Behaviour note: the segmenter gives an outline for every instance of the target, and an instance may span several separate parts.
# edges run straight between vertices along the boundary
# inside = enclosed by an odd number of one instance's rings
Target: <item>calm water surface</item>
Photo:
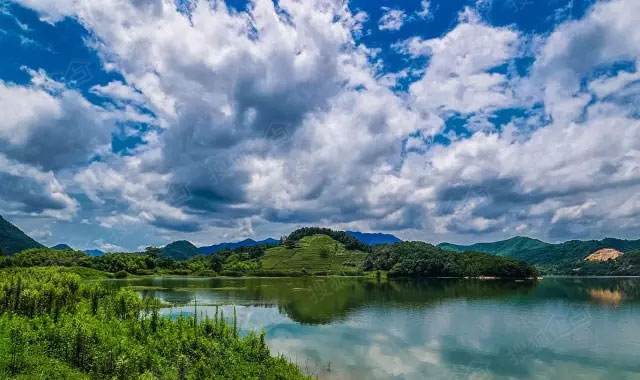
[[[384,281],[350,278],[275,278],[231,279],[165,278],[108,280],[111,286],[134,286],[145,296],[155,296],[177,306],[163,311],[168,314],[215,314],[215,305],[221,305],[226,316],[231,316],[235,305],[240,326],[245,332],[265,329],[272,352],[286,355],[315,377],[322,379],[477,379],[640,379],[640,278],[548,278],[536,283],[466,280]]]

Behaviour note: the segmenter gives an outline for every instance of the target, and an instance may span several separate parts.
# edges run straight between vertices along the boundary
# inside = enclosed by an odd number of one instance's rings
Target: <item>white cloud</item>
[[[101,239],[98,239],[93,242],[97,248],[101,251],[110,253],[117,252],[126,252],[126,249],[116,244],[105,242]]]
[[[379,21],[378,26],[380,30],[396,31],[401,29],[406,19],[406,14],[403,10],[399,9],[394,9],[386,7],[382,8],[384,14]]]
[[[487,109],[504,108],[514,104],[515,96],[506,75],[499,73],[487,73],[488,70],[506,63],[519,54],[519,32],[506,28],[497,28],[482,24],[475,18],[461,23],[443,37],[429,40],[424,40],[417,36],[396,46],[399,50],[415,58],[423,56],[431,57],[429,63],[425,70],[425,76],[410,85],[410,93],[418,106],[428,109],[439,109],[464,113],[472,113]]]
[[[52,237],[53,235],[51,231],[47,230],[40,229],[38,230],[33,230],[28,232],[27,234],[31,237],[36,240],[46,240]]]
[[[431,2],[428,0],[421,0],[421,8],[417,13],[417,14],[420,18],[425,19],[433,17],[430,7],[431,7]]]
[[[65,186],[59,182],[52,172],[45,172],[33,167],[9,159],[0,152],[0,209],[18,212],[28,215],[48,216],[56,219],[69,220],[75,215],[78,209],[78,202],[67,193]]]
[[[54,23],[59,21],[73,14],[74,4],[77,0],[16,0],[16,2],[26,7],[31,8],[39,12],[43,21]]]
[[[94,154],[108,150],[111,134],[115,127],[112,117],[109,113],[86,100],[80,93],[48,78],[44,72],[29,71],[33,82],[26,87],[0,81],[0,118],[4,121],[0,126],[0,141],[4,142],[0,148],[0,152],[11,158],[49,170],[55,170],[87,162]]]
[[[133,88],[124,84],[120,81],[113,81],[104,86],[96,85],[91,88],[91,92],[98,95],[108,98],[120,101],[130,102],[136,105],[143,105],[147,102],[144,96]]]
[[[0,96],[17,111],[4,113],[0,136],[11,146],[21,147],[35,135],[44,135],[41,119],[70,121],[62,115],[88,115],[89,130],[108,130],[113,120],[141,117],[141,106],[155,113],[152,122],[162,127],[144,135],[146,143],[126,158],[105,153],[101,159],[68,175],[99,208],[114,204],[125,209],[120,215],[100,215],[97,222],[107,229],[140,223],[191,234],[202,228],[236,236],[241,222],[252,235],[272,222],[283,223],[283,231],[296,224],[322,224],[397,231],[423,239],[511,233],[515,231],[549,235],[581,224],[581,233],[610,231],[617,216],[629,231],[638,226],[639,206],[632,196],[640,189],[640,124],[629,116],[629,104],[617,98],[636,95],[637,72],[621,72],[613,77],[591,77],[594,68],[621,60],[638,61],[640,30],[632,18],[638,2],[620,0],[597,4],[584,20],[566,22],[547,36],[525,36],[513,27],[495,27],[484,23],[475,10],[464,8],[455,27],[441,37],[426,40],[416,36],[395,46],[410,58],[425,63],[406,93],[391,90],[399,79],[413,78],[409,69],[389,75],[374,50],[356,42],[367,14],[352,15],[346,6],[330,0],[280,1],[278,10],[270,0],[255,0],[246,12],[230,11],[223,2],[198,2],[188,18],[168,2],[145,3],[115,0],[61,4],[20,0],[53,21],[70,14],[89,30],[106,68],[123,76],[123,80],[92,87],[93,93],[115,102],[118,113],[92,107],[78,93],[37,74],[29,87],[2,83]],[[80,164],[109,140],[87,136],[71,122],[87,148],[55,161],[61,169]],[[449,130],[450,145],[434,144],[432,137],[443,132],[447,116],[461,113],[468,134]],[[379,29],[399,30],[407,16],[402,10],[386,8]],[[497,110],[514,108],[526,114],[498,129],[492,121]],[[524,54],[536,55],[530,74],[522,78],[510,65]],[[41,166],[36,175],[53,177],[43,162],[30,161],[17,148],[6,153],[9,159]],[[64,210],[75,209],[61,184],[58,193]],[[419,17],[429,17],[430,2],[423,0]]]

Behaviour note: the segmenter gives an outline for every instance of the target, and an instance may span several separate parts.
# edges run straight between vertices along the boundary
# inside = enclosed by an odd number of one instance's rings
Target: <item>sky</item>
[[[638,0],[591,1],[587,0],[429,0],[248,0],[0,0],[0,214],[46,245],[65,243],[77,249],[128,250],[185,239],[199,245],[253,238],[280,237],[301,226],[315,225],[341,229],[392,233],[407,240],[467,243],[524,235],[555,242],[573,239],[640,238],[640,25]]]

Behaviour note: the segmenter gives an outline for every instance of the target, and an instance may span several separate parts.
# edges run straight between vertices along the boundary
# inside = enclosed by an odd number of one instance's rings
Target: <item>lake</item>
[[[360,278],[182,278],[158,277],[107,281],[110,286],[133,286],[144,296],[153,296],[178,306],[163,310],[166,315],[193,314],[214,316],[217,304],[227,317],[233,316],[234,305],[242,332],[265,330],[272,353],[281,353],[300,365],[306,372],[320,379],[457,379],[640,379],[640,278],[546,278],[536,283],[511,281],[448,279],[392,281]]]

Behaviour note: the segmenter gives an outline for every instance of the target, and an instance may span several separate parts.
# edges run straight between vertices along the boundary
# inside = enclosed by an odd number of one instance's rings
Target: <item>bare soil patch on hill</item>
[[[606,261],[610,259],[616,259],[623,254],[623,253],[615,249],[608,248],[604,248],[597,251],[591,254],[584,259],[590,261]]]

